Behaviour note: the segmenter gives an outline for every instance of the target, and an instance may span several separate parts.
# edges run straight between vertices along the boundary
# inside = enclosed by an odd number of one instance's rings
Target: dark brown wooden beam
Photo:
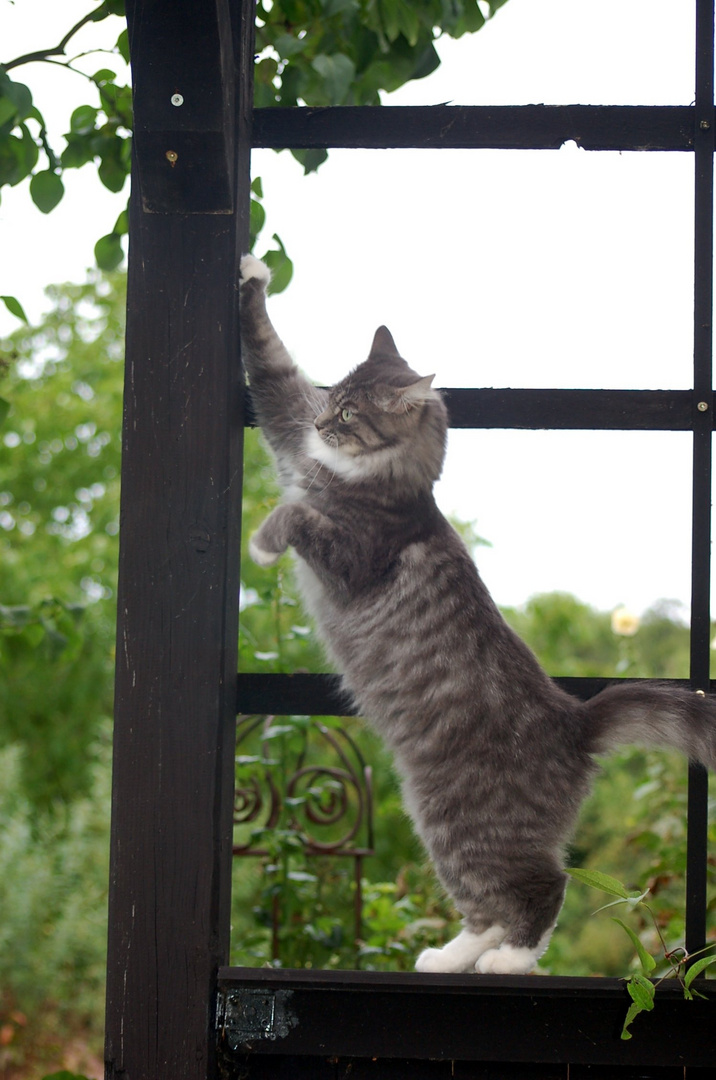
[[[713,393],[696,394],[688,390],[596,390],[485,388],[443,388],[442,392],[448,406],[451,428],[480,429],[630,430],[686,431],[713,427]],[[255,426],[255,416],[247,393],[246,426]],[[708,405],[706,410],[698,408],[700,403]]]
[[[369,1057],[385,1061],[410,1058],[414,1063],[414,1076],[421,1077],[420,1062],[427,1060],[621,1066],[704,1067],[713,1066],[713,1026],[716,1015],[716,993],[708,979],[698,984],[709,999],[687,1002],[675,981],[658,989],[655,1010],[634,1020],[632,1040],[624,1041],[619,1036],[630,1000],[622,980],[533,976],[434,975],[344,971],[303,971],[227,968],[219,972],[219,1033],[224,1077],[248,1077],[273,1075],[253,1068],[254,1060],[282,1055],[335,1059]],[[376,1073],[376,1077],[392,1075],[387,1069]],[[504,1075],[495,1067],[494,1077]]]
[[[396,106],[363,106],[268,108],[254,110],[253,143],[255,147],[290,148],[446,148],[557,149],[570,140],[587,150],[646,151],[692,151],[694,143],[695,109],[689,106],[604,106],[539,104],[518,106],[475,106],[441,105],[422,107]]]
[[[131,205],[121,514],[107,993],[106,1054],[108,1080],[202,1080],[215,1075],[216,1043],[213,1022],[217,967],[227,959],[229,941],[243,418],[236,289],[239,256],[248,239],[248,162],[253,8],[221,0],[127,0],[137,124]],[[189,145],[167,137],[167,123],[182,111],[166,95],[179,91],[197,126],[214,125],[217,176],[211,197],[190,175],[183,185],[169,162],[157,160],[157,148]],[[242,150],[227,172],[225,155],[237,134]],[[243,25],[234,24],[242,9],[247,18]]]
[[[644,390],[587,390],[484,388],[480,389],[447,389],[443,391],[450,415],[450,426],[454,428],[498,428],[576,430],[692,430],[695,422],[704,423],[703,415],[698,408],[698,402],[691,391]],[[713,395],[706,394],[707,422],[711,422]]]
[[[347,716],[356,714],[350,701],[341,690],[340,676],[333,674],[283,674],[239,673],[237,687],[237,713],[246,714]],[[565,690],[581,700],[587,700],[609,685],[620,680],[601,677],[555,677],[554,681]],[[678,685],[688,685],[688,680],[657,680],[661,682],[668,681]],[[716,684],[711,683],[712,689],[716,689]]]

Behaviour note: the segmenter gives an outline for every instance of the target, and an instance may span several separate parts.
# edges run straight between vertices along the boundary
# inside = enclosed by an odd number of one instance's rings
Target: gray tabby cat
[[[548,945],[565,894],[564,849],[596,768],[593,756],[624,742],[671,747],[716,768],[716,707],[710,699],[680,688],[630,685],[610,687],[584,705],[559,689],[504,621],[479,576],[466,547],[436,507],[431,489],[442,468],[448,422],[442,397],[401,358],[386,327],[378,329],[368,359],[328,391],[313,387],[294,365],[265,312],[266,265],[248,255],[242,261],[241,301],[243,354],[258,420],[275,454],[286,497],[251,538],[251,556],[262,566],[272,565],[289,546],[295,549],[300,585],[308,607],[360,713],[370,719],[391,748],[402,780],[405,806],[463,920],[465,929],[442,949],[425,949],[415,965],[422,972],[529,973]]]

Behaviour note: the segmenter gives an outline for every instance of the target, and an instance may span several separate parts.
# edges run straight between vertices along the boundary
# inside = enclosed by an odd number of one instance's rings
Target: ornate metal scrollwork
[[[245,716],[239,718],[237,733],[236,783],[234,805],[235,841],[233,850],[236,856],[267,854],[260,842],[261,832],[281,827],[293,829],[302,840],[307,854],[361,856],[371,854],[373,849],[373,825],[371,771],[352,737],[342,727],[330,727],[310,717],[293,723],[277,723],[274,717]]]
[[[266,857],[271,855],[270,833],[274,830],[290,830],[300,842],[306,856],[349,857],[353,859],[354,897],[354,939],[357,964],[362,920],[362,859],[373,853],[373,812],[371,771],[350,734],[343,727],[325,725],[314,718],[298,717],[278,722],[274,716],[241,716],[238,721],[234,815],[235,832],[233,854],[242,857]],[[273,896],[271,916],[273,928],[272,956],[279,959],[280,900],[277,893]]]

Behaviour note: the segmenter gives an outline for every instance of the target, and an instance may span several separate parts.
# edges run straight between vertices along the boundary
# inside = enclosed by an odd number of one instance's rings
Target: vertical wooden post
[[[694,690],[708,691],[710,687],[711,641],[711,616],[710,612],[713,422],[714,395],[713,390],[714,130],[714,0],[696,0],[696,40],[694,162],[695,175],[694,198],[694,412],[692,492],[691,682]],[[708,772],[702,764],[690,763],[689,774],[686,897],[686,946],[690,953],[700,950],[706,942],[708,814]]]
[[[226,0],[127,0],[135,105],[135,138],[131,212],[119,588],[106,1045],[107,1076],[146,1080],[199,1080],[215,1074],[213,1018],[216,972],[228,955],[239,582],[239,546],[243,418],[237,318],[237,260],[248,239],[250,86],[253,63],[253,4]]]

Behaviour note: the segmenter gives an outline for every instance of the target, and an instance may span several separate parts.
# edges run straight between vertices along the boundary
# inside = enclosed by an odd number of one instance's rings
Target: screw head
[[[707,402],[703,401],[699,401],[697,405],[698,411],[703,412],[708,411],[709,406]]]
[[[171,104],[176,107],[180,107],[183,103],[184,99],[182,95],[176,92],[171,98]]]
[[[178,159],[178,155],[176,151],[169,150],[165,152],[165,157],[172,167],[173,167]]]
[[[705,119],[704,119],[700,121],[700,128],[703,130],[709,130],[711,125],[709,121]]]

